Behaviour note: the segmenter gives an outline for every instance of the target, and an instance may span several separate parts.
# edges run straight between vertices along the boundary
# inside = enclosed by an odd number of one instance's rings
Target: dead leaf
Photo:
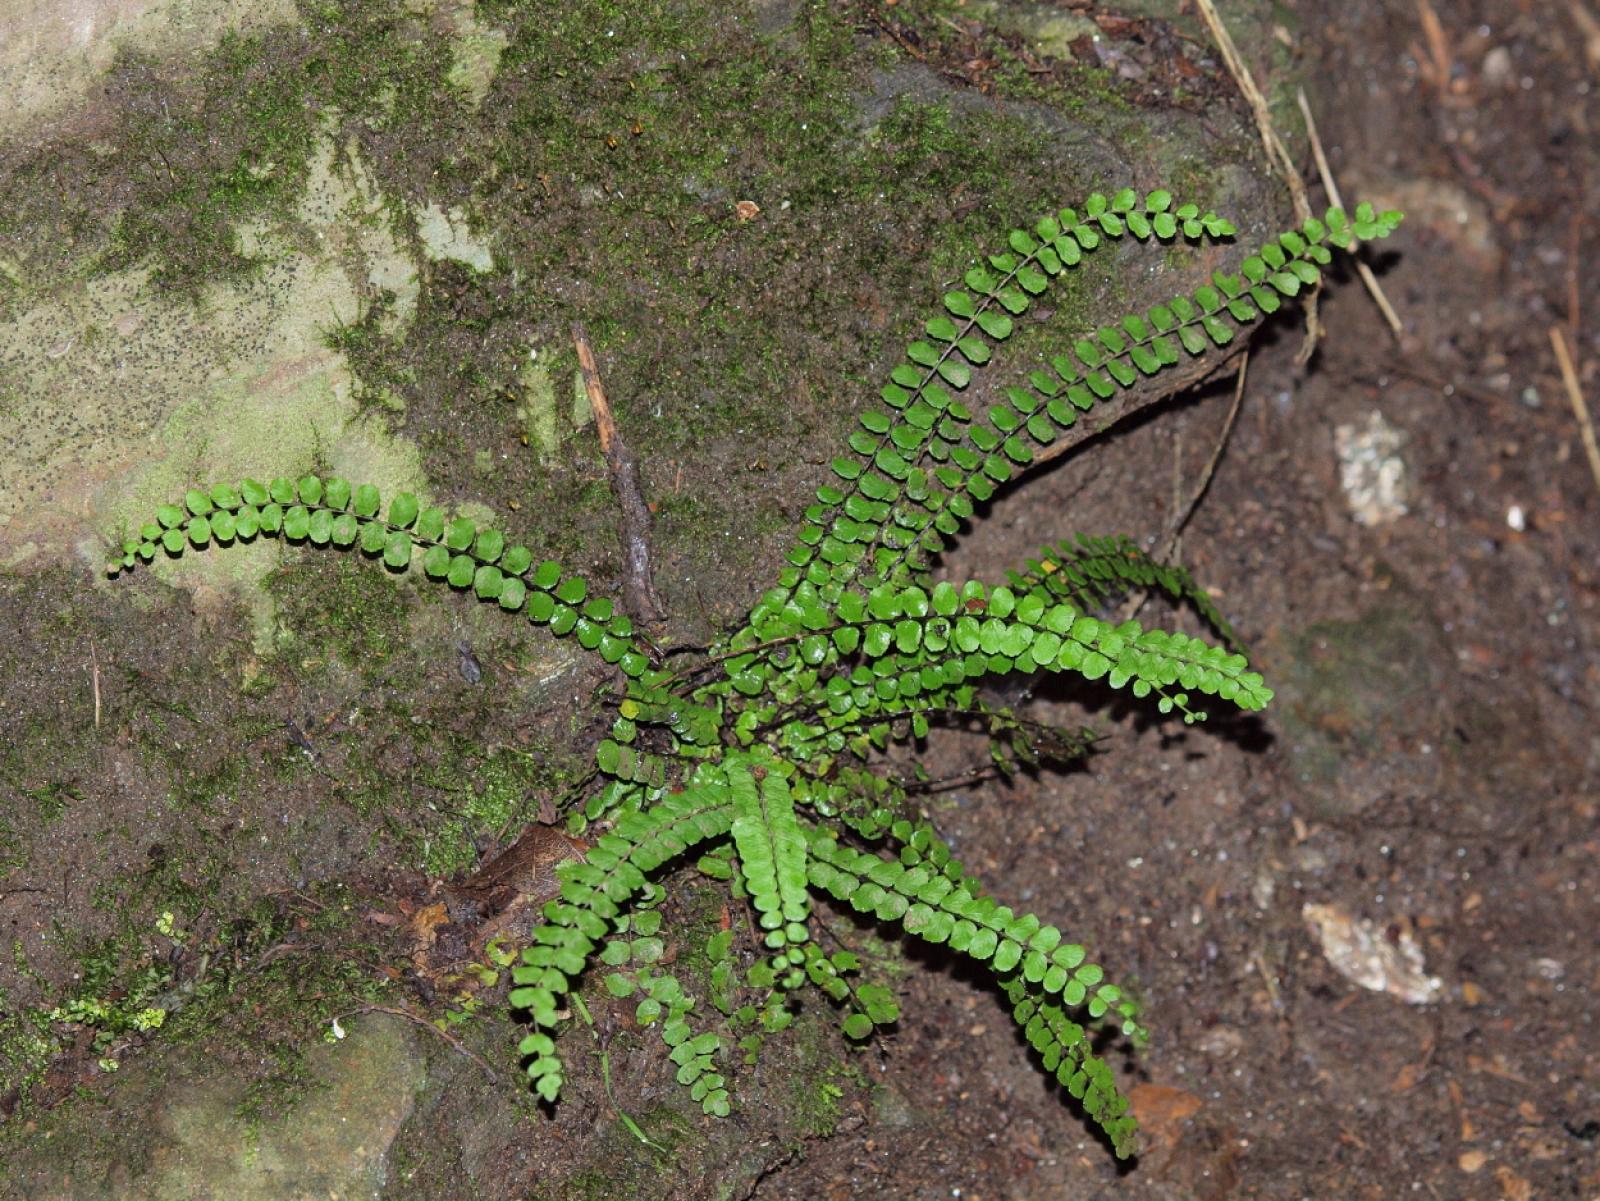
[[[443,902],[437,902],[418,909],[407,927],[417,945],[419,952],[431,947],[435,941],[437,928],[449,921],[446,906]]]
[[[1394,1094],[1404,1094],[1414,1088],[1421,1078],[1427,1066],[1424,1062],[1404,1065],[1396,1075],[1390,1086],[1390,1092]]]
[[[1488,1074],[1523,1085],[1532,1085],[1533,1082],[1510,1066],[1506,1061],[1503,1053],[1496,1053],[1491,1060],[1470,1054],[1467,1058],[1467,1065],[1472,1072]]]
[[[1509,1167],[1502,1166],[1495,1170],[1496,1178],[1500,1185],[1505,1201],[1531,1201],[1532,1187],[1529,1181],[1519,1176]]]
[[[1157,1084],[1143,1083],[1134,1087],[1129,1094],[1130,1109],[1153,1148],[1170,1149],[1181,1139],[1183,1124],[1198,1113],[1204,1105],[1201,1098],[1182,1089]]]

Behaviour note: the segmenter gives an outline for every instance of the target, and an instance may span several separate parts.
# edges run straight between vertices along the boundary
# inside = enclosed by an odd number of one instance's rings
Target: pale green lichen
[[[450,260],[458,262],[480,272],[491,271],[494,266],[493,254],[484,243],[473,236],[465,212],[458,206],[445,210],[435,203],[424,206],[416,212],[417,229],[426,255],[435,261]]]
[[[414,443],[392,435],[382,417],[359,413],[345,356],[327,347],[329,329],[358,320],[367,297],[382,289],[394,296],[392,324],[403,329],[417,304],[416,268],[378,215],[384,203],[351,145],[339,162],[331,139],[317,153],[295,218],[300,234],[311,230],[323,253],[309,256],[282,222],[256,221],[238,231],[238,247],[258,265],[255,274],[207,287],[199,306],[151,292],[149,267],[137,266],[66,288],[32,306],[0,334],[0,392],[15,421],[14,443],[0,468],[0,565],[12,566],[65,549],[88,523],[104,530],[126,523],[200,478],[302,473],[314,466],[391,489],[429,490]],[[269,610],[257,585],[282,558],[276,546],[232,556],[202,556],[156,566],[165,579],[185,587],[242,594],[256,611],[258,641]],[[97,538],[77,549],[92,563],[104,554]],[[78,397],[67,419],[61,411],[62,396]]]

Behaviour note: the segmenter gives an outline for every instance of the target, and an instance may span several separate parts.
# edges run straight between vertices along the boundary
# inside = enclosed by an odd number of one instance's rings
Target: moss
[[[281,623],[291,637],[306,647],[329,651],[342,662],[370,676],[381,673],[388,660],[409,643],[407,618],[418,603],[408,589],[374,587],[373,573],[380,569],[349,554],[308,556],[269,575],[265,588],[278,604]]]
[[[37,788],[22,789],[22,795],[32,802],[41,821],[47,824],[56,822],[65,814],[69,804],[81,803],[85,797],[75,781],[56,779]]]
[[[484,758],[480,746],[459,747],[463,753],[454,763],[436,770],[431,781],[444,791],[447,801],[437,806],[441,811],[414,838],[421,837],[420,862],[432,877],[446,878],[471,867],[477,860],[477,844],[480,839],[504,840],[508,832],[535,820],[542,796],[554,791],[552,774],[543,764],[544,756],[528,751],[502,749]]]
[[[389,289],[382,289],[366,300],[359,318],[349,323],[335,321],[325,336],[325,345],[344,356],[354,376],[353,398],[359,414],[393,414],[403,411],[402,390],[415,382],[414,372],[395,364],[397,344],[393,332],[403,324],[399,310],[397,293]]]
[[[159,1031],[163,1039],[180,1044],[224,1030],[235,1030],[256,1057],[258,1077],[248,1094],[262,1099],[285,1095],[285,1085],[294,1077],[307,1035],[338,1009],[374,997],[386,984],[348,954],[260,965],[262,955],[296,929],[296,939],[349,941],[350,911],[338,886],[315,890],[339,905],[312,899],[316,913],[296,915],[273,901],[259,900],[241,910],[215,889],[224,865],[213,859],[208,883],[197,886],[189,877],[194,863],[163,862],[146,871],[107,883],[100,892],[99,904],[119,917],[115,932],[102,938],[62,929],[57,935],[75,962],[72,987],[48,992],[48,1002],[5,1009],[0,1025],[0,1093],[13,1090],[23,1102],[74,1028],[92,1033],[91,1050],[112,1071],[121,1056]],[[189,923],[219,910],[237,915],[202,937],[189,931]],[[241,988],[249,982],[249,1014],[237,1012]]]
[[[312,157],[327,120],[424,123],[447,119],[453,104],[431,86],[449,70],[449,49],[397,4],[367,0],[302,3],[303,25],[266,34],[228,34],[195,70],[180,79],[169,78],[158,64],[125,51],[111,69],[110,84],[124,122],[111,142],[123,149],[118,162],[133,185],[102,267],[112,270],[153,257],[157,285],[189,291],[259,265],[241,249],[237,230],[242,222],[262,216],[289,220],[309,174]]]
[[[45,1007],[18,1004],[0,988],[0,1098],[11,1098],[14,1103],[25,1104],[31,1090],[42,1079],[51,1061],[60,1048]],[[21,952],[20,944],[15,944],[16,951]]]
[[[1027,6],[995,3],[984,0],[902,0],[891,15],[878,10],[874,24],[889,16],[899,45],[915,44],[918,58],[977,91],[1009,101],[1038,103],[1060,112],[1099,119],[1136,112],[1135,90],[1098,62],[1083,61],[1073,53],[1079,40],[1100,34],[1091,18],[1062,17],[1049,6]]]
[[[115,1014],[133,1003],[118,994],[128,987],[165,1011],[159,1055],[134,1057],[131,1049],[150,1036],[114,1029],[108,1021],[96,1026],[95,1054],[124,1061],[108,1083],[79,1088],[76,1095],[37,1116],[23,1131],[13,1122],[0,1131],[0,1159],[35,1183],[76,1175],[82,1165],[92,1166],[91,1181],[108,1168],[164,1197],[163,1179],[210,1170],[247,1175],[264,1138],[281,1162],[285,1143],[298,1150],[305,1140],[288,1137],[295,1123],[326,1123],[338,1099],[307,1107],[309,1099],[344,1087],[377,1100],[372,1082],[350,1082],[331,1074],[323,1037],[338,1014],[349,1024],[355,1011],[386,999],[389,981],[379,970],[385,952],[362,942],[353,924],[354,907],[342,889],[314,888],[293,903],[262,901],[206,939],[185,943],[184,969],[155,996],[145,981],[90,958],[81,996],[96,988]],[[397,1075],[412,1068],[409,1059],[392,1054],[394,1037],[370,1050],[360,1062],[370,1075],[372,1064]],[[140,1124],[140,1116],[153,1103],[164,1116],[158,1131]],[[191,1143],[209,1170],[182,1153],[163,1157],[162,1150]],[[0,1022],[0,1050],[14,1024]],[[170,1189],[172,1195],[190,1195],[192,1184]]]
[[[234,224],[271,206],[283,206],[298,198],[308,170],[314,130],[295,72],[273,71],[265,37],[227,35],[206,64],[189,103],[163,78],[158,64],[125,50],[111,70],[112,85],[120,94],[125,120],[118,139],[144,166],[134,178],[134,196],[117,227],[107,267],[116,268],[155,254],[162,260],[157,283],[195,286],[247,266],[236,244]]]
[[[808,1137],[825,1138],[835,1133],[841,1114],[841,1101],[864,1086],[864,1080],[859,1070],[839,1055],[841,1041],[836,1025],[827,1021],[815,1021],[802,1028],[797,1038],[800,1061],[794,1076],[790,1099],[793,1122],[799,1133]]]

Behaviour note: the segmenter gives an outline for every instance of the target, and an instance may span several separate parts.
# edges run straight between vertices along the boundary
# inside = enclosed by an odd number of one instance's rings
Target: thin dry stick
[[[1163,560],[1169,559],[1174,553],[1184,530],[1207,491],[1228,444],[1245,392],[1249,354],[1248,349],[1241,357],[1234,394],[1225,422],[1208,461],[1187,504],[1168,533],[1159,556]]]
[[[1600,70],[1600,19],[1596,18],[1580,0],[1568,0],[1568,11],[1574,23],[1578,26],[1584,37],[1584,47],[1587,64],[1591,71]]]
[[[1569,223],[1569,244],[1567,256],[1566,286],[1567,292],[1567,321],[1571,337],[1575,343],[1579,342],[1581,327],[1581,304],[1579,281],[1583,227],[1586,219],[1583,201],[1583,182],[1581,174],[1578,179],[1578,198],[1573,215]]]
[[[1323,149],[1316,123],[1303,88],[1298,88],[1297,93],[1298,103],[1305,120],[1314,158],[1325,189],[1332,204],[1344,208],[1340,191]],[[1358,275],[1386,321],[1397,343],[1401,341],[1403,327],[1395,311],[1382,290],[1374,274],[1365,262],[1356,257],[1355,264]]]
[[[1159,562],[1169,562],[1176,553],[1183,531],[1207,491],[1230,439],[1245,391],[1249,352],[1245,351],[1241,357],[1233,400],[1211,455],[1186,506],[1178,513],[1162,543],[1152,557]],[[1146,588],[1128,602],[1121,617],[1122,622],[1138,616],[1150,594]]]
[[[647,627],[658,625],[662,618],[662,605],[655,590],[648,538],[651,516],[640,487],[638,464],[618,432],[599,374],[597,362],[582,323],[574,323],[572,333],[588,398],[595,415],[601,447],[606,459],[609,479],[620,508],[621,537],[624,554],[623,602],[634,618]]]
[[[1297,217],[1302,223],[1312,215],[1303,182],[1273,124],[1268,106],[1215,8],[1212,0],[1197,0],[1197,6],[1222,54],[1224,62],[1251,108],[1268,157],[1276,162],[1290,191]]]
[[[1425,38],[1428,44],[1434,86],[1443,94],[1450,82],[1453,60],[1446,35],[1435,11],[1427,0],[1417,0],[1416,7]]]
[[[1302,225],[1313,215],[1304,183],[1274,126],[1268,106],[1211,0],[1197,0],[1197,6],[1222,54],[1226,66],[1250,106],[1269,160],[1275,163],[1290,193],[1297,222]],[[1314,292],[1304,302],[1306,334],[1296,358],[1297,365],[1302,366],[1310,357],[1321,334],[1317,298]]]
[[[1548,332],[1558,363],[1567,394],[1580,428],[1580,433],[1597,487],[1600,488],[1600,446],[1597,442],[1595,427],[1582,391],[1576,368],[1566,341],[1565,333],[1559,325],[1553,325]]]

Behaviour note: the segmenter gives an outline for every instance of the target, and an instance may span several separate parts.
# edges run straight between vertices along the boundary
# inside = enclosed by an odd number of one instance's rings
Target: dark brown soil
[[[908,1021],[866,1070],[881,1099],[872,1121],[828,1141],[757,1191],[768,1198],[904,1198],[1594,1197],[1600,1189],[1600,865],[1597,832],[1600,498],[1551,349],[1552,328],[1576,338],[1586,392],[1595,395],[1597,288],[1580,264],[1594,240],[1596,52],[1562,4],[1438,4],[1443,63],[1430,58],[1422,1],[1297,6],[1316,64],[1318,126],[1345,191],[1409,209],[1407,225],[1374,262],[1406,329],[1398,346],[1354,279],[1322,305],[1328,336],[1303,378],[1293,368],[1301,331],[1286,324],[1252,355],[1242,410],[1210,490],[1184,535],[1183,555],[1252,641],[1280,696],[1262,723],[1215,724],[1180,734],[1051,693],[1032,701],[1041,716],[1107,723],[1113,739],[1086,771],[948,793],[938,819],[964,857],[1005,895],[1095,939],[1105,960],[1144,990],[1156,1039],[1125,1076],[1145,1126],[1145,1154],[1122,1171],[1040,1078],[994,993],[958,972],[909,976]],[[961,552],[962,566],[992,572],[1068,531],[1160,531],[1207,461],[1228,406],[1222,389],[1119,434],[1006,496]],[[1355,986],[1331,967],[1300,910],[1313,902],[1414,935],[1444,987],[1430,1005]],[[1333,429],[1376,411],[1401,431],[1414,490],[1408,516],[1375,529],[1356,524],[1342,502]],[[973,762],[954,748],[926,765],[936,774]]]

